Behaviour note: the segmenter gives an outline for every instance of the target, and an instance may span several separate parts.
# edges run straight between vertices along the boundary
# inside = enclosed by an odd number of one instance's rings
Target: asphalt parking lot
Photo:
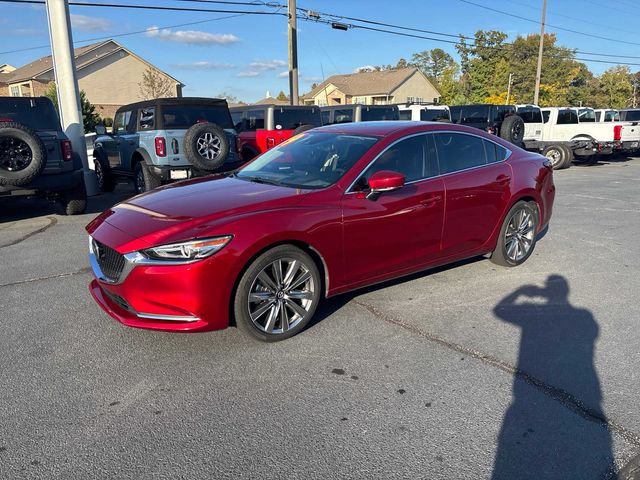
[[[121,184],[114,195],[93,197],[88,215],[61,217],[46,202],[5,201],[0,212],[0,478],[189,478],[411,478],[434,479],[632,479],[640,469],[640,303],[640,253],[637,248],[640,231],[640,158],[556,171],[557,199],[550,229],[523,267],[504,269],[480,258],[326,301],[315,324],[297,337],[277,344],[260,344],[234,330],[195,334],[153,332],[123,327],[101,311],[90,298],[85,223],[129,191]]]

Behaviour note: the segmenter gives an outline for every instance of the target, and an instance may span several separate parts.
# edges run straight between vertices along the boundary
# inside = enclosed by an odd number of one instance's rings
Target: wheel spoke
[[[280,317],[280,321],[282,332],[285,332],[289,330],[290,326],[289,320],[289,316],[286,308],[285,305],[281,305],[279,309]]]
[[[514,237],[506,246],[506,251],[509,258],[514,259],[514,250],[516,250],[518,241]]]
[[[249,296],[249,301],[252,302],[262,302],[272,300],[276,299],[275,298],[272,292],[252,292]]]
[[[282,286],[283,282],[282,261],[279,259],[272,263],[272,270],[273,276],[277,286],[280,288]]]
[[[289,289],[292,282],[299,269],[300,264],[298,260],[294,260],[290,262],[283,280],[284,286],[285,289]]]
[[[308,281],[311,277],[310,271],[306,271],[300,275],[296,280],[294,280],[287,290],[289,291],[293,290],[297,287]]]
[[[287,293],[287,297],[291,299],[302,300],[312,300],[313,298],[313,293],[309,291],[303,290],[298,290],[296,291],[290,291]]]
[[[268,289],[271,293],[275,294],[278,289],[277,287],[272,280],[266,273],[264,270],[258,275],[258,280],[261,282],[264,287]]]
[[[281,306],[279,302],[275,302],[277,303],[271,305],[271,307],[267,321],[265,325],[265,331],[268,333],[272,333],[275,325],[276,320],[278,316]]]
[[[306,310],[301,306],[294,301],[290,299],[286,298],[288,299],[285,299],[286,305],[289,307],[297,314],[302,318],[307,314],[307,310]]]

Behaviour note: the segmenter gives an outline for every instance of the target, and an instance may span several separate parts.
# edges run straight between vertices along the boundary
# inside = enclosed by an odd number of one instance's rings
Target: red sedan
[[[295,335],[309,323],[321,299],[404,275],[475,256],[491,254],[491,261],[504,266],[518,266],[532,254],[538,233],[548,225],[555,193],[551,164],[545,159],[476,129],[451,124],[408,122],[376,122],[331,125],[306,132],[263,154],[233,174],[212,176],[174,184],[135,197],[104,212],[86,227],[90,237],[90,261],[96,276],[89,289],[101,308],[125,325],[152,329],[190,331],[221,329],[234,322],[239,328],[264,341],[278,341]]]

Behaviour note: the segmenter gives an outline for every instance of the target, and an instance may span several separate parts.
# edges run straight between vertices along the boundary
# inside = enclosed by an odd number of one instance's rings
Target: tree
[[[630,102],[633,92],[631,73],[629,67],[620,65],[609,68],[599,77],[599,85],[605,101],[604,104],[597,105],[606,108],[625,108]]]
[[[222,92],[218,94],[217,93],[216,98],[225,99],[229,104],[246,105],[246,103],[240,100],[235,96],[229,93],[226,92]]]
[[[458,65],[450,54],[439,48],[436,48],[431,50],[427,50],[413,54],[411,58],[411,64],[417,67],[432,81],[439,84],[440,83],[445,72],[458,69]]]
[[[101,119],[98,113],[96,113],[95,108],[88,100],[84,91],[80,91],[81,109],[83,120],[83,125],[85,133],[94,132],[97,125],[101,123]],[[57,110],[59,111],[57,93],[57,88],[55,83],[51,82],[45,94],[52,102]]]
[[[276,99],[282,101],[288,101],[289,99],[289,97],[281,90],[277,96]]]
[[[143,74],[142,81],[138,84],[140,91],[140,95],[146,100],[154,99],[164,97],[172,97],[176,95],[175,84],[168,77],[152,67],[148,67]]]

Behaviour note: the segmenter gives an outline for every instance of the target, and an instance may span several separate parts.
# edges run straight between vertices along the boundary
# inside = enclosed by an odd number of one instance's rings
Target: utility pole
[[[296,0],[288,0],[288,52],[289,74],[290,100],[290,105],[298,105],[299,101],[298,94],[298,69],[297,46],[297,17]]]
[[[637,83],[638,82],[634,81],[633,86],[633,93],[632,104],[633,108],[636,108],[636,97],[637,87]]]
[[[534,98],[534,105],[538,105],[539,99],[539,93],[541,77],[542,61],[543,52],[544,46],[544,35],[546,12],[546,8],[547,0],[543,0],[543,5],[541,25],[541,30],[539,48],[537,67],[535,87]]]
[[[86,148],[80,97],[77,79],[68,0],[46,0],[46,5],[52,53],[52,60],[57,90],[58,104],[62,127],[72,144],[73,152],[78,155],[82,161],[84,172],[84,179],[87,195],[94,195],[98,193],[96,173],[89,169]]]
[[[513,73],[510,73],[509,76],[508,87],[507,96],[506,100],[505,105],[509,105],[509,102],[511,93],[512,81],[513,77]]]

